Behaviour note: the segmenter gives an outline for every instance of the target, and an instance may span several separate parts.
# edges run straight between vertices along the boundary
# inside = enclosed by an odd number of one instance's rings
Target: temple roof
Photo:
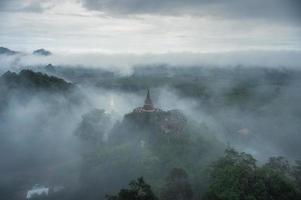
[[[152,101],[150,96],[150,92],[148,88],[147,93],[144,103],[143,107],[138,107],[134,109],[134,112],[138,113],[143,112],[160,112],[161,110],[157,108],[155,108]]]
[[[152,101],[150,97],[150,92],[148,88],[147,93],[147,95],[145,101],[144,100],[145,105],[152,105],[153,107],[153,105]]]
[[[152,101],[150,97],[150,92],[148,89],[147,93],[146,100],[145,98],[143,109],[146,111],[154,111],[154,107]]]

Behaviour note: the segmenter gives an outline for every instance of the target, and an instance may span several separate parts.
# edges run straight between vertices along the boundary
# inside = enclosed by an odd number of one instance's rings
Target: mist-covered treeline
[[[0,0],[0,200],[301,200],[301,22],[301,0]]]
[[[269,163],[268,158],[274,156],[284,156],[295,170],[298,166],[293,162],[300,159],[300,105],[300,96],[301,72],[295,69],[275,69],[259,67],[241,67],[221,68],[193,67],[187,68],[162,65],[134,68],[133,73],[127,75],[101,69],[76,68],[48,65],[44,66],[29,67],[35,71],[27,70],[3,73],[1,77],[0,135],[1,147],[1,178],[0,193],[8,199],[19,199],[24,197],[24,193],[37,183],[49,186],[64,185],[64,190],[60,193],[54,193],[41,199],[102,199],[107,194],[115,194],[132,180],[142,176],[159,199],[167,199],[177,187],[185,188],[186,199],[215,198],[219,199],[222,194],[215,190],[215,184],[219,184],[227,170],[231,170],[236,158],[239,166],[232,170],[241,170],[240,164],[253,176],[260,176],[264,182],[268,172],[262,163]],[[238,154],[231,154],[230,161],[217,161],[226,165],[214,165],[214,161],[223,156],[223,151],[227,145],[250,154],[258,161],[254,172],[239,159],[246,159]],[[162,109],[160,113],[138,114],[132,112],[135,107],[142,106],[147,87],[151,89],[151,94],[155,107]],[[282,185],[278,187],[290,188],[297,195],[298,191],[294,189],[298,181],[289,182],[299,177],[297,171],[290,170],[287,181],[285,174],[275,174],[278,180],[292,186]],[[216,167],[219,176],[209,178],[211,165]]]
[[[235,146],[256,155],[261,160],[273,155],[283,155],[295,160],[300,157],[299,152],[298,138],[300,127],[298,122],[300,119],[300,110],[298,105],[301,97],[299,93],[301,76],[300,70],[283,68],[274,69],[266,67],[246,67],[242,66],[232,67],[179,67],[164,65],[157,65],[155,66],[140,66],[135,67],[132,74],[128,75],[122,75],[115,73],[108,75],[102,70],[93,69],[88,70],[79,77],[76,69],[53,67],[48,73],[56,74],[61,77],[66,77],[71,81],[105,90],[118,91],[137,94],[143,96],[145,92],[145,88],[151,87],[158,107],[173,109],[179,108],[194,119],[210,124],[210,128],[217,132],[222,141],[226,141]],[[79,71],[84,71],[82,67]]]

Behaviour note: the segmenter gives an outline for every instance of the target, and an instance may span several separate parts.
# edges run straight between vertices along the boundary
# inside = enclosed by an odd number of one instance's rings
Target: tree
[[[299,189],[299,192],[301,192],[300,189],[301,191],[301,160],[297,160],[295,164],[295,165],[292,170],[292,174],[294,178],[296,184]]]
[[[262,167],[257,167],[254,159],[251,155],[244,153],[240,153],[232,149],[227,149],[224,156],[217,161],[211,166],[208,191],[205,197],[211,200],[278,200],[282,200],[299,199],[298,192],[293,181],[282,171],[289,168],[289,167],[283,158],[271,158],[269,163],[268,163]]]
[[[229,148],[225,150],[225,156],[220,159],[211,166],[210,173],[210,178],[208,191],[207,196],[208,199],[219,199],[232,200],[249,199],[249,191],[252,186],[251,184],[255,168],[255,159],[251,155],[244,153],[239,153],[233,149]]]
[[[300,196],[298,195],[298,191],[293,181],[289,177],[284,174],[283,173],[271,168],[264,166],[257,169],[255,174],[256,180],[254,184],[254,191],[252,191],[252,192],[257,199],[278,200],[290,200],[294,199],[295,200],[300,199]]]
[[[108,195],[105,197],[109,200],[157,200],[157,198],[154,194],[151,188],[151,186],[144,182],[144,181],[143,177],[141,177],[136,180],[130,182],[129,187],[130,185],[130,189],[121,189],[118,195]]]
[[[95,143],[103,141],[105,137],[106,132],[111,128],[111,118],[109,114],[105,113],[105,111],[104,110],[94,109],[87,113],[82,116],[82,120],[79,126],[75,131],[75,135],[79,136],[83,141],[89,141],[93,143]]]
[[[166,184],[164,189],[161,194],[161,199],[164,200],[188,200],[192,199],[193,195],[193,194],[190,183],[189,182],[187,173],[182,169],[178,168],[174,168],[166,179]]]
[[[269,162],[265,164],[265,166],[270,168],[274,170],[276,170],[284,174],[289,174],[290,172],[290,167],[289,162],[283,157],[279,156],[277,157],[273,157],[269,158]]]

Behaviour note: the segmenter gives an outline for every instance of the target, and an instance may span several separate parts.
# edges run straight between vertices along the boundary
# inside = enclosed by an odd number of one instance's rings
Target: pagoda
[[[152,101],[150,96],[150,92],[148,88],[147,93],[144,103],[143,107],[139,107],[134,109],[134,112],[151,112],[160,111],[160,109],[155,108]]]
[[[145,100],[144,103],[143,110],[150,112],[154,111],[154,107],[152,101],[150,97],[150,93],[148,88],[147,93],[147,95]]]

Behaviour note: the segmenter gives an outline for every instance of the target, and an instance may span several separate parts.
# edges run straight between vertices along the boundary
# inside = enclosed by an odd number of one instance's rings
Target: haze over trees
[[[300,75],[299,71],[258,68],[213,69],[158,67],[151,70],[142,67],[137,69],[130,75],[122,75],[95,69],[77,69],[49,65],[37,67],[34,71],[7,72],[1,75],[1,104],[0,115],[4,120],[0,123],[2,130],[0,135],[1,139],[2,157],[5,164],[1,166],[2,179],[0,183],[1,196],[7,199],[19,199],[26,189],[37,183],[43,184],[53,188],[63,185],[63,190],[51,193],[47,196],[37,196],[36,199],[119,199],[160,199],[164,200],[179,199],[183,200],[206,199],[300,199],[300,162],[298,158],[297,122],[300,116],[294,102],[299,102],[300,94],[296,93]],[[147,87],[151,87],[151,96],[156,112],[140,111]],[[131,101],[139,102],[132,107],[125,103],[127,111],[121,114],[117,107],[119,103]],[[260,144],[285,152],[285,157],[277,157]],[[282,116],[274,116],[275,111],[288,111]],[[256,120],[257,116],[263,120],[262,124]],[[282,126],[277,128],[273,126],[280,122]],[[219,124],[219,128],[213,123],[212,118]],[[6,156],[3,152],[10,152],[11,157]],[[227,147],[228,143],[239,150]],[[100,97],[111,96],[104,101]],[[24,165],[25,157],[29,162]],[[279,133],[285,130],[285,136]],[[123,93],[121,97],[115,95]],[[20,174],[17,179],[16,172]]]
[[[301,14],[301,0],[0,0],[0,200],[301,200]]]

